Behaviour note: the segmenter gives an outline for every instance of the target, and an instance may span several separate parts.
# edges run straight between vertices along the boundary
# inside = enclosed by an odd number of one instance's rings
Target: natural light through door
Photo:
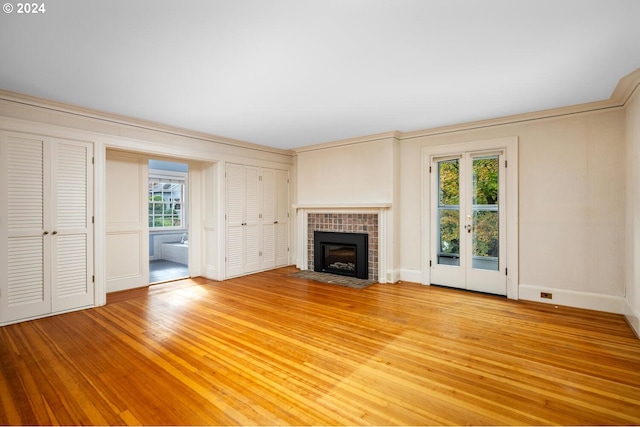
[[[441,285],[501,295],[506,295],[505,257],[506,221],[504,205],[505,195],[505,164],[503,150],[492,152],[468,152],[445,156],[432,157],[430,168],[431,183],[432,253],[436,255],[431,262],[431,283]]]

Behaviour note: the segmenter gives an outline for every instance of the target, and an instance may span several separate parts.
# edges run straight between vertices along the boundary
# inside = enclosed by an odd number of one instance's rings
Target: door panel
[[[93,145],[86,143],[61,141],[54,145],[52,151],[52,162],[55,187],[52,193],[54,198],[53,208],[52,243],[55,247],[52,274],[52,308],[53,312],[92,305],[94,301],[93,270],[93,232],[92,169]]]
[[[0,322],[4,322],[47,314],[51,311],[48,261],[45,257],[46,247],[49,243],[48,225],[45,215],[45,207],[48,180],[45,180],[45,142],[41,139],[3,134],[0,142],[1,176],[3,198],[7,200],[6,222],[0,231],[2,246],[0,250],[0,269],[3,273],[0,284]]]
[[[432,253],[436,253],[435,264],[432,260],[431,282],[435,284],[502,295],[506,295],[505,267],[499,256],[504,253],[505,231],[505,216],[500,204],[504,197],[505,190],[503,153],[499,152],[489,154],[467,152],[446,157],[434,158],[431,165],[431,190],[433,195],[431,204],[432,220]]]
[[[148,258],[149,254],[148,197],[148,161],[146,157],[133,154],[107,151],[106,174],[106,258],[107,292],[112,292],[146,286],[149,284],[149,265]]]

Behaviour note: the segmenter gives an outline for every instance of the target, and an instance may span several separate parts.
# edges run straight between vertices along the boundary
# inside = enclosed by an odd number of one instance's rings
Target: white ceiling
[[[290,148],[389,131],[409,131],[607,99],[621,77],[640,67],[640,0],[101,0],[37,0],[45,5],[45,14],[0,13],[0,88],[35,96],[269,146]]]

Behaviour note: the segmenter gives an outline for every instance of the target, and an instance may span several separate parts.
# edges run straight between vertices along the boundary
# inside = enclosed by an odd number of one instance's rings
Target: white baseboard
[[[218,276],[218,271],[215,267],[211,266],[205,266],[202,270],[202,276],[207,279],[214,280],[221,280]]]
[[[628,322],[638,338],[640,339],[640,313],[631,306],[628,301],[625,301],[625,309],[624,314]]]
[[[624,314],[625,310],[625,301],[624,297],[587,292],[583,292],[545,287],[531,285],[519,284],[519,300],[525,300],[557,305],[567,306],[607,312],[619,314]],[[552,299],[541,298],[541,292],[552,294]]]
[[[388,283],[392,284],[398,282],[399,280],[399,274],[398,270],[387,270],[384,278],[382,278],[382,277],[378,279],[380,283]]]
[[[422,279],[423,275],[422,271],[418,270],[398,269],[400,270],[396,270],[398,273],[397,279],[401,281],[417,283],[422,283]]]

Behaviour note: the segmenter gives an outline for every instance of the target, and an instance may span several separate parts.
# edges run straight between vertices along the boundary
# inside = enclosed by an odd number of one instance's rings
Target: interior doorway
[[[168,161],[150,159],[148,169],[148,215],[149,237],[149,284],[155,284],[189,277],[188,269],[189,247],[188,200],[188,164]]]

